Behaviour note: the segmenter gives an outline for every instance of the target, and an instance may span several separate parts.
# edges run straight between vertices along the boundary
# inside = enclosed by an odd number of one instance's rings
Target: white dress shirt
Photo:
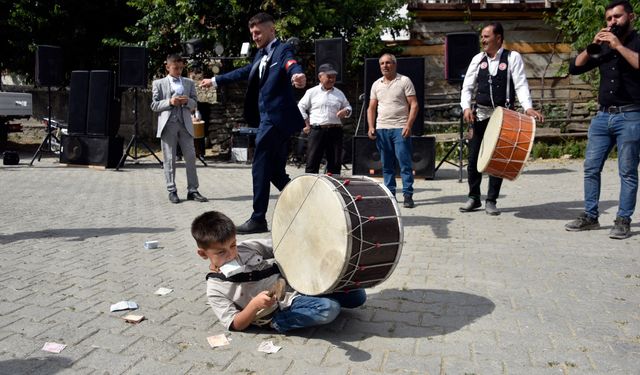
[[[329,90],[325,90],[321,84],[318,85],[306,91],[303,97],[298,103],[298,107],[302,115],[305,120],[309,119],[310,125],[320,125],[341,124],[341,120],[337,116],[337,112],[346,108],[348,112],[347,118],[351,115],[352,109],[343,92],[339,89],[335,87]]]
[[[182,83],[181,77],[176,77],[170,76],[172,98],[174,96],[180,96],[184,95],[184,87]]]
[[[466,73],[462,88],[460,104],[463,110],[471,107],[472,95],[477,82],[477,78],[480,64],[484,57],[487,56],[489,75],[496,76],[501,56],[505,48],[501,47],[493,58],[488,57],[484,51],[474,56]],[[521,55],[515,51],[511,51],[508,58],[508,64],[514,84],[517,98],[524,111],[532,107],[532,102],[524,68],[524,64]],[[493,109],[488,109],[478,108],[477,115],[478,121],[482,121],[491,116]]]

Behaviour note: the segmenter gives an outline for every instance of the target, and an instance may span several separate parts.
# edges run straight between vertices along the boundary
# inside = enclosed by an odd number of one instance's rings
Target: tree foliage
[[[564,41],[571,44],[574,50],[581,51],[585,49],[587,45],[591,43],[599,30],[607,25],[604,19],[605,11],[605,7],[609,4],[611,0],[568,0],[560,2],[556,13],[547,16],[546,20],[559,29],[563,35]],[[586,81],[597,87],[598,83],[598,78],[597,71],[595,70],[585,75]],[[636,15],[639,15],[640,7],[632,2]],[[640,18],[637,17],[635,21],[636,31],[640,25]]]
[[[123,45],[137,45],[147,47],[150,53],[151,73],[162,72],[162,62],[168,53],[181,51],[181,42],[198,37],[203,41],[204,52],[197,57],[206,60],[214,57],[213,48],[217,42],[225,48],[224,56],[238,55],[243,42],[251,42],[246,22],[253,15],[262,11],[272,14],[276,19],[278,36],[284,40],[295,36],[301,40],[301,53],[311,60],[314,39],[343,37],[347,43],[346,59],[349,70],[355,70],[361,66],[365,56],[377,56],[386,48],[380,37],[384,29],[396,33],[408,27],[412,20],[398,16],[396,12],[404,3],[400,0],[208,0],[101,0],[97,1],[75,0],[0,0],[3,11],[0,16],[1,45],[3,53],[0,59],[0,69],[32,76],[37,46],[44,44],[62,46],[66,73],[78,69],[103,69],[115,67],[117,60],[117,47]]]
[[[0,0],[0,36],[0,46],[2,53],[0,60],[0,69],[22,74],[32,78],[35,64],[35,52],[38,45],[54,45],[62,47],[64,58],[64,71],[68,74],[71,70],[82,69],[99,69],[112,68],[117,58],[117,51],[103,42],[103,38],[117,38],[125,40],[130,37],[125,31],[125,26],[132,25],[139,16],[137,11],[129,6],[123,1],[114,0],[97,2],[81,0],[16,0],[12,1]]]

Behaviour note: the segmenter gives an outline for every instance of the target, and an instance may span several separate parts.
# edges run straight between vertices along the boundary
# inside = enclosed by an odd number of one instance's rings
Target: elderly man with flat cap
[[[305,121],[304,133],[308,135],[307,159],[305,173],[318,173],[322,157],[326,152],[327,172],[336,175],[341,174],[342,146],[343,131],[341,119],[351,116],[352,108],[342,91],[334,86],[336,81],[337,72],[331,64],[323,64],[318,67],[319,72],[318,77],[320,84],[308,90],[297,105]]]

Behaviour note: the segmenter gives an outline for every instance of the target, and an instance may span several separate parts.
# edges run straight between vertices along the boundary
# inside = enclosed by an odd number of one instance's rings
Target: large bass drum
[[[532,117],[510,110],[498,106],[494,111],[488,123],[480,149],[477,167],[479,172],[489,174],[493,176],[514,180],[519,176],[530,154],[535,136],[536,124]]]
[[[385,186],[368,177],[358,176],[347,178],[338,178],[325,175],[302,175],[292,180],[282,192],[275,206],[272,228],[272,237],[276,261],[289,284],[299,292],[309,295],[318,295],[338,291],[372,287],[384,281],[390,276],[399,260],[403,242],[403,229],[397,202]]]

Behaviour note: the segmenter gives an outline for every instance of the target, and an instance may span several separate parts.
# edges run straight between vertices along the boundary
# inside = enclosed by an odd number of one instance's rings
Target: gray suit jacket
[[[170,100],[172,96],[171,91],[171,86],[170,75],[165,78],[154,80],[152,87],[152,95],[151,110],[158,113],[158,122],[157,137],[161,138],[162,132],[171,114],[173,108],[170,104]],[[181,107],[181,111],[185,126],[188,132],[193,136],[194,132],[191,116],[192,110],[195,110],[197,105],[197,97],[195,84],[190,78],[181,77],[185,93],[189,97],[187,105]]]

